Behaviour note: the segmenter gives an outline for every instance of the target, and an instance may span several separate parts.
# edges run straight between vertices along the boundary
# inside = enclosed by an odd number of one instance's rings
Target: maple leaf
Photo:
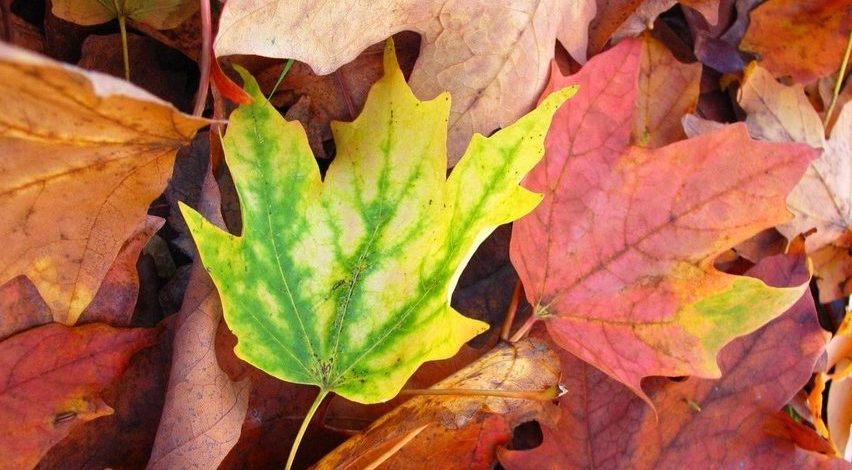
[[[248,406],[250,386],[250,380],[232,381],[218,364],[215,348],[217,329],[223,315],[218,295],[212,282],[200,263],[194,263],[192,268],[178,320],[173,343],[174,350],[165,403],[147,469],[151,470],[195,467],[214,468],[219,466],[238,440]],[[221,214],[219,190],[209,169],[202,184],[202,198],[199,209],[218,226],[225,227]]]
[[[846,0],[813,0],[805,2],[794,0],[768,0],[751,11],[749,26],[740,44],[742,50],[757,53],[763,66],[776,76],[790,76],[797,82],[808,83],[837,69],[842,61],[844,47],[852,29],[852,5]]]
[[[772,144],[751,140],[741,123],[654,150],[629,146],[639,67],[640,42],[631,39],[594,58],[577,74],[566,78],[555,72],[546,91],[578,83],[581,89],[570,105],[556,114],[547,139],[545,160],[525,179],[525,187],[545,193],[544,202],[530,215],[514,223],[511,254],[536,318],[544,320],[552,337],[561,346],[642,394],[639,380],[650,375],[715,377],[720,373],[714,356],[729,340],[755,330],[788,308],[807,287],[807,283],[791,288],[770,288],[757,279],[726,274],[713,268],[714,257],[741,241],[788,218],[784,199],[816,152],[802,144]]]
[[[486,134],[518,118],[535,104],[536,94],[545,81],[549,59],[553,57],[556,38],[577,61],[585,62],[586,26],[595,14],[595,2],[586,0],[550,1],[525,0],[508,6],[481,0],[448,2],[433,0],[363,1],[316,2],[309,0],[274,2],[259,0],[229,0],[223,10],[215,43],[216,55],[251,54],[280,58],[291,58],[307,63],[319,74],[329,74],[353,59],[365,48],[403,30],[414,31],[422,35],[421,52],[410,78],[411,87],[419,98],[431,98],[446,90],[454,97],[449,120],[448,154],[450,166],[457,162],[474,131]]]
[[[496,460],[495,449],[510,442],[514,426],[535,419],[545,422],[555,410],[549,401],[458,394],[454,395],[422,395],[412,398],[374,422],[368,429],[348,440],[316,464],[316,469],[361,468],[387,450],[387,443],[403,439],[410,433],[423,428],[385,462],[386,468],[403,469],[422,468],[423,462],[427,461],[436,468],[492,468]],[[559,377],[558,358],[546,345],[537,340],[526,340],[511,345],[503,343],[469,365],[433,386],[434,391],[468,389],[475,391],[487,390],[494,393],[544,390],[556,386]]]
[[[370,403],[391,399],[422,362],[450,357],[467,341],[485,329],[486,324],[464,317],[449,306],[449,298],[462,268],[480,242],[496,227],[529,212],[541,198],[516,184],[539,159],[544,135],[554,110],[575,91],[569,88],[555,94],[534,111],[490,138],[475,135],[465,156],[447,180],[445,142],[449,96],[445,94],[425,103],[417,100],[406,85],[390,42],[385,51],[385,75],[371,90],[363,113],[353,122],[333,125],[337,154],[322,181],[301,125],[284,121],[262,95],[255,81],[245,74],[246,88],[256,101],[234,112],[223,144],[240,200],[244,229],[240,238],[224,232],[184,205],[180,206],[204,263],[220,293],[226,321],[239,340],[235,350],[238,356],[279,379],[320,386],[320,398],[330,391],[357,402]]]
[[[720,352],[719,359],[723,374],[719,380],[692,378],[677,382],[662,378],[649,379],[647,385],[656,413],[628,389],[567,352],[562,352],[562,383],[571,391],[560,398],[558,427],[543,426],[543,445],[528,451],[500,451],[500,462],[508,469],[527,469],[604,468],[613,469],[704,468],[711,462],[714,468],[849,468],[844,461],[796,448],[790,441],[769,435],[763,428],[775,415],[809,380],[814,367],[824,351],[827,334],[820,328],[812,296],[807,292],[787,312],[756,332],[733,341]],[[796,285],[807,281],[808,271],[804,256],[777,255],[764,260],[748,274],[758,276],[773,285]]]
[[[0,431],[4,437],[0,442],[0,452],[3,456],[0,468],[9,469],[33,468],[47,451],[79,424],[111,413],[112,409],[98,397],[99,393],[124,370],[131,356],[138,350],[152,344],[156,330],[146,329],[117,329],[101,324],[91,324],[74,328],[55,323],[51,323],[31,329],[0,342]]]
[[[0,153],[5,157],[0,179],[0,201],[5,211],[0,233],[5,247],[0,254],[0,284],[22,273],[31,279],[52,310],[55,320],[72,325],[90,302],[121,247],[144,217],[150,203],[163,189],[170,174],[175,153],[206,121],[181,114],[170,105],[123,81],[55,62],[0,43]]]
[[[852,274],[852,258],[847,251],[852,244],[852,158],[852,106],[845,104],[836,122],[830,139],[824,139],[824,128],[818,115],[808,100],[801,85],[786,86],[777,82],[768,71],[753,63],[747,69],[738,99],[740,106],[747,112],[746,123],[751,136],[774,142],[800,142],[816,148],[824,149],[820,158],[811,163],[804,176],[787,197],[787,205],[794,215],[793,220],[778,226],[778,230],[790,240],[815,228],[816,232],[807,236],[806,248],[815,258],[815,266],[820,288],[820,300],[825,303],[844,296],[842,285]]]

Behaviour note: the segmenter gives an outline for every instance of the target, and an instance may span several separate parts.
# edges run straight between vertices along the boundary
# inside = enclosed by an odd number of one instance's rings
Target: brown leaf
[[[642,49],[633,126],[632,141],[638,145],[650,148],[661,147],[685,138],[681,120],[682,116],[694,110],[698,100],[701,65],[697,63],[685,64],[678,62],[665,45],[646,32],[642,37]]]
[[[233,382],[218,364],[215,349],[215,342],[218,326],[222,318],[222,310],[218,294],[204,268],[196,258],[178,319],[178,324],[174,340],[174,352],[166,400],[148,468],[153,469],[165,469],[194,467],[213,468],[218,466],[237,442],[248,405],[250,383],[248,379]],[[208,172],[203,185],[200,209],[207,218],[224,227],[220,210],[220,194],[212,175]]]
[[[411,87],[418,97],[428,99],[448,90],[453,97],[449,121],[448,154],[450,167],[457,162],[474,132],[486,134],[515,120],[530,109],[546,79],[549,60],[553,57],[556,38],[577,61],[585,62],[586,26],[594,15],[595,3],[587,0],[542,1],[526,0],[512,4],[510,8],[497,8],[489,1],[400,0],[389,2],[367,2],[360,0],[317,2],[306,0],[273,3],[263,0],[229,0],[223,9],[215,45],[217,55],[252,54],[278,58],[292,58],[308,64],[319,74],[329,74],[352,60],[367,47],[403,30],[421,33],[421,52],[410,78]]]
[[[4,437],[0,442],[1,467],[11,469],[32,468],[50,448],[67,435],[72,428],[100,416],[109,414],[113,411],[99,397],[99,392],[124,370],[131,356],[138,350],[152,344],[157,331],[148,329],[116,329],[99,323],[72,328],[54,322],[13,336],[0,343],[0,404],[0,432]]]
[[[145,217],[137,229],[124,244],[106,274],[94,298],[81,315],[78,322],[83,323],[103,322],[116,326],[130,326],[139,291],[139,278],[136,267],[138,259],[143,248],[157,230],[163,226],[165,219],[149,215]]]
[[[73,324],[91,300],[120,248],[144,216],[152,199],[162,191],[171,171],[175,151],[189,139],[206,121],[181,114],[169,105],[122,81],[57,63],[17,48],[0,44],[0,154],[6,155],[0,179],[0,203],[5,208],[0,234],[4,247],[0,256],[0,283],[24,273],[33,281],[52,310],[56,321]]]
[[[495,448],[510,441],[512,428],[524,422],[535,419],[546,420],[554,410],[550,402],[477,396],[439,395],[416,396],[377,421],[363,433],[355,436],[329,454],[317,464],[316,469],[359,468],[377,458],[373,449],[383,449],[383,443],[401,438],[419,427],[429,425],[386,461],[383,468],[406,469],[422,468],[423,461],[436,468],[459,468],[482,469],[492,468],[495,458]],[[436,390],[451,388],[526,391],[541,391],[556,384],[558,373],[555,355],[542,342],[525,340],[514,345],[502,344],[478,360],[432,387]]]

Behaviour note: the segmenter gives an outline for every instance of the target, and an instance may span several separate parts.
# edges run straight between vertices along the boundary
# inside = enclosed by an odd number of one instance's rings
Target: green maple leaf
[[[385,76],[372,87],[362,114],[353,123],[333,123],[337,154],[323,181],[301,125],[287,121],[265,100],[255,80],[243,72],[246,89],[255,101],[234,111],[222,146],[240,198],[244,229],[241,237],[225,233],[187,206],[180,205],[204,264],[220,292],[225,319],[239,340],[235,350],[239,357],[281,380],[320,386],[320,399],[330,391],[362,404],[390,400],[422,362],[452,357],[464,343],[487,328],[486,324],[463,316],[449,306],[450,296],[462,269],[478,245],[496,227],[529,213],[542,197],[519,186],[520,179],[542,158],[544,137],[555,109],[575,92],[565,89],[549,97],[534,111],[490,138],[475,135],[465,155],[447,179],[446,135],[450,98],[446,93],[424,103],[416,99],[405,82],[390,42],[384,56]]]

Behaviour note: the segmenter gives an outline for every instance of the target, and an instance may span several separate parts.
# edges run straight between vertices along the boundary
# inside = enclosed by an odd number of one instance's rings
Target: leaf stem
[[[458,388],[434,389],[405,389],[400,391],[400,395],[443,395],[466,396],[481,396],[505,398],[521,399],[541,401],[548,401],[557,398],[559,392],[558,387],[555,385],[543,390],[539,391],[519,390],[521,391]]]
[[[307,412],[300,427],[290,451],[286,465],[286,470],[291,470],[299,446],[303,438],[307,428],[320,405],[329,392],[326,390],[321,388],[315,400]]]
[[[518,329],[514,335],[509,338],[509,343],[514,343],[520,341],[529,331],[532,327],[539,319],[534,311],[523,325]]]
[[[130,68],[129,61],[128,40],[126,28],[126,17],[123,15],[119,15],[118,19],[122,44],[122,48],[124,67],[124,73],[126,81],[130,81]]]
[[[267,98],[268,101],[271,100],[277,89],[291,68],[294,62],[294,59],[288,59],[283,68],[274,86],[268,95]]]
[[[838,75],[836,80],[831,103],[824,117],[823,124],[827,132],[828,124],[830,120],[838,99],[840,90],[846,71],[852,51],[852,30],[850,33],[847,45]]]
[[[502,326],[500,338],[505,341],[508,341],[512,324],[513,324],[519,303],[522,285],[520,279],[518,279],[515,284],[511,299],[507,309],[503,324]]]

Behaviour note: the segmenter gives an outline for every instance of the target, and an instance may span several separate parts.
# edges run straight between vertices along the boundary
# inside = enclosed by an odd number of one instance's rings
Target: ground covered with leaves
[[[852,272],[852,7],[847,0],[569,0],[560,2],[227,0],[0,0],[0,243],[0,469],[204,468],[467,469],[847,468],[852,457],[852,320],[848,319]]]

